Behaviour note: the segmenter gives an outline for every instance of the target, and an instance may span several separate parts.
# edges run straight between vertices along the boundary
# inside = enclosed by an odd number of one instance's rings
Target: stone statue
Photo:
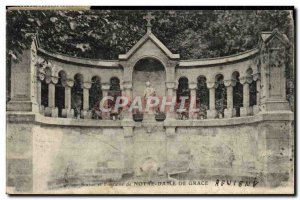
[[[156,92],[155,88],[151,87],[151,84],[148,80],[146,83],[146,87],[144,91],[144,96],[143,96],[145,101],[145,105],[146,105],[148,98],[151,97],[156,96]],[[150,109],[147,113],[151,115],[155,114],[154,113],[155,108],[150,108]],[[145,114],[144,117],[145,119]]]
[[[147,99],[147,98],[151,96],[155,96],[156,95],[156,91],[155,88],[151,87],[151,84],[148,80],[146,83],[146,87],[144,91],[144,97],[146,101]]]

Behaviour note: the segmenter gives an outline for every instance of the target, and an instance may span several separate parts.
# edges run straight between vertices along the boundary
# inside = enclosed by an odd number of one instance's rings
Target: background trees
[[[128,50],[142,37],[146,30],[146,23],[143,17],[147,11],[131,10],[97,10],[77,11],[33,10],[29,11],[23,10],[12,10],[7,12],[7,47],[8,53],[17,59],[23,49],[29,46],[31,42],[29,38],[31,34],[38,33],[41,41],[44,48],[48,50],[79,57],[111,59],[116,59],[118,54],[124,53]],[[160,40],[161,40],[173,51],[180,54],[183,59],[194,58],[203,58],[223,56],[245,51],[255,47],[257,44],[259,31],[271,31],[276,28],[287,34],[289,38],[293,39],[293,22],[290,11],[278,10],[211,10],[167,11],[159,10],[153,12],[155,18],[152,22],[153,26],[152,30]]]

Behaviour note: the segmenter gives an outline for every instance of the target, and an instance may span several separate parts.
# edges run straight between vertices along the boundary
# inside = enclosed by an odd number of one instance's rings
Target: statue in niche
[[[148,80],[146,83],[146,89],[145,87],[143,98],[144,96],[145,106],[147,102],[147,101],[149,97],[153,97],[156,96],[156,92],[155,88],[151,87],[151,84]],[[148,114],[154,114],[154,112],[155,108],[150,108],[148,112]]]
[[[146,99],[153,96],[156,96],[156,92],[155,88],[151,87],[151,84],[148,80],[146,83],[146,87],[144,91],[144,98]]]

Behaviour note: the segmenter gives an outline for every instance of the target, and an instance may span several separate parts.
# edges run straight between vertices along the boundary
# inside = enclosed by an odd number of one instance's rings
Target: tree
[[[146,23],[142,16],[146,14],[146,11],[133,10],[88,10],[78,11],[56,10],[9,10],[7,13],[7,48],[8,54],[17,59],[24,48],[28,48],[31,42],[30,37],[33,33],[38,33],[41,43],[45,49],[73,56],[89,58],[116,59],[118,54],[127,52],[145,33],[145,27]],[[183,59],[191,59],[224,56],[245,51],[255,47],[258,41],[258,35],[260,31],[271,31],[276,28],[287,34],[289,38],[293,38],[293,21],[289,11],[279,10],[257,10],[210,10],[170,11],[161,10],[152,12],[155,17],[153,21],[153,31],[173,52],[180,53]]]

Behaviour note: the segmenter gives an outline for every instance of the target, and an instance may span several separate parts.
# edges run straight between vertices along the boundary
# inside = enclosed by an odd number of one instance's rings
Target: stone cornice
[[[278,112],[261,113],[253,116],[242,117],[223,119],[214,119],[192,120],[180,120],[164,121],[164,127],[209,127],[232,126],[241,125],[256,123],[266,121],[294,121],[294,113],[290,111],[280,111]],[[79,119],[60,118],[50,117],[46,117],[39,114],[35,114],[30,112],[26,113],[7,111],[7,118],[8,122],[12,123],[25,122],[36,122],[42,124],[48,125],[63,126],[71,126],[94,127],[109,127],[122,128],[123,125],[122,120],[101,120],[99,124],[99,120],[85,119],[77,120]],[[136,127],[138,125],[132,121],[132,126]]]
[[[222,64],[235,62],[249,58],[259,53],[259,49],[257,48],[250,50],[245,52],[229,56],[216,58],[203,59],[187,60],[180,60],[179,62],[179,66],[182,67],[191,67],[196,66],[198,67],[210,65],[218,65]]]
[[[50,52],[45,50],[41,48],[39,44],[38,39],[34,39],[36,46],[37,52],[40,54],[45,55],[49,57],[60,61],[83,65],[89,65],[101,67],[110,67],[108,68],[115,67],[119,67],[119,61],[117,60],[104,60],[81,58],[74,57],[66,55],[55,53]]]

